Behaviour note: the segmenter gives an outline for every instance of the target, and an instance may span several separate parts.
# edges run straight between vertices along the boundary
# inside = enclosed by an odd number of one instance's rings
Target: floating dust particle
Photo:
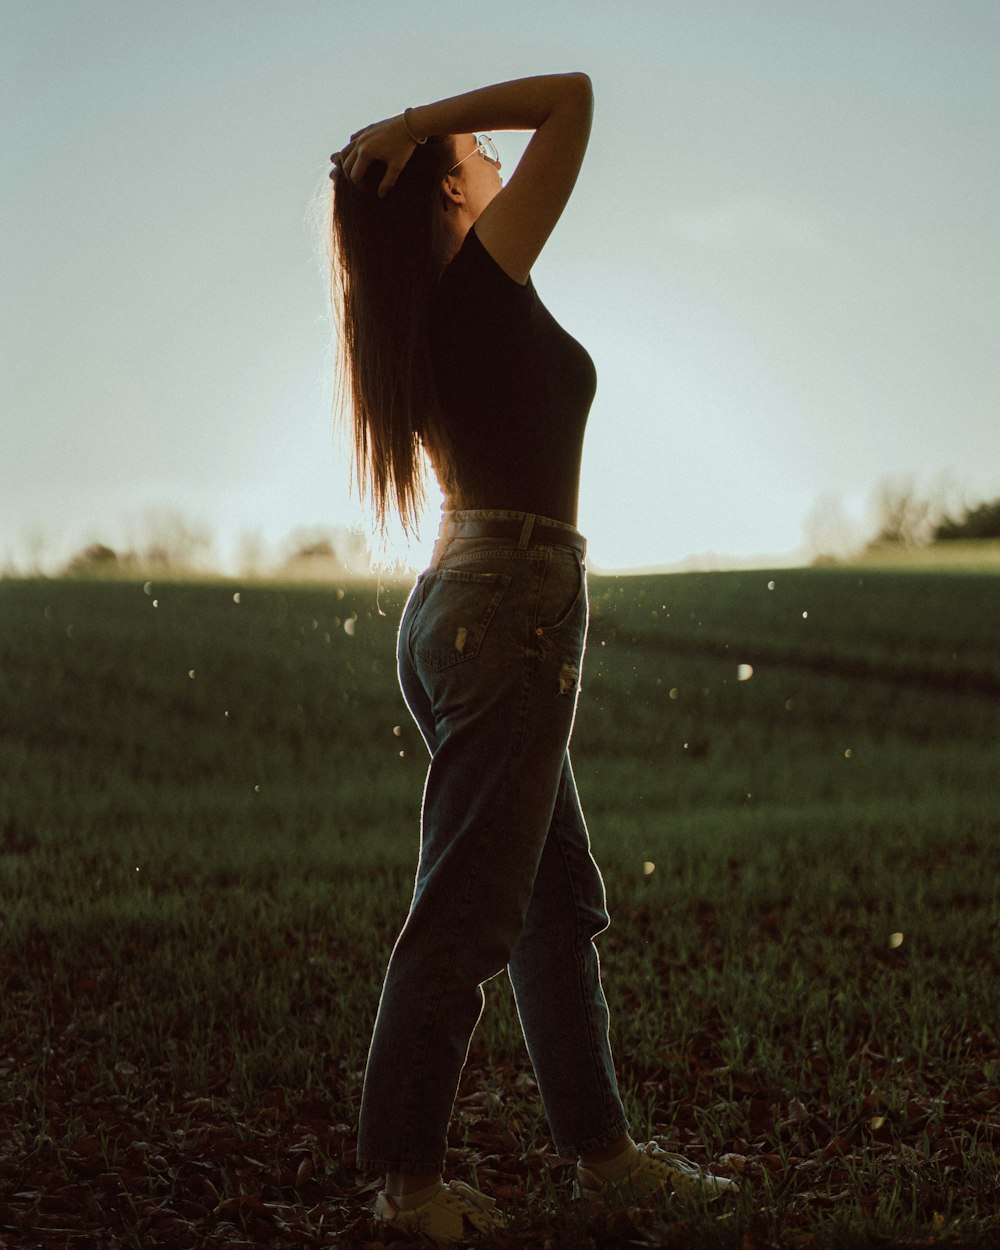
[[[896,931],[890,934],[888,940],[888,945],[890,949],[897,949],[904,943],[904,933]]]
[[[393,734],[398,737],[402,735],[402,727],[399,725],[395,725],[392,730]]]
[[[754,674],[753,666],[747,663],[740,663],[737,668],[737,677],[738,681],[743,682],[750,680]]]
[[[233,595],[233,602],[237,604],[241,604],[241,593],[236,591]]]
[[[649,876],[655,871],[655,864],[651,861],[643,861],[643,869],[644,875]]]

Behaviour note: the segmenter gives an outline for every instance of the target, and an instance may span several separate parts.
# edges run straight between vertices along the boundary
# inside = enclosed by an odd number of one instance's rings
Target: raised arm
[[[530,130],[535,131],[512,177],[478,217],[475,230],[484,246],[510,276],[522,284],[559,218],[575,184],[588,143],[593,109],[592,86],[587,74],[573,73],[531,77],[500,83],[418,107],[357,132],[339,156],[346,174],[359,186],[371,161],[382,160],[388,167],[378,194],[388,193],[413,150],[413,140],[435,135],[494,130]]]

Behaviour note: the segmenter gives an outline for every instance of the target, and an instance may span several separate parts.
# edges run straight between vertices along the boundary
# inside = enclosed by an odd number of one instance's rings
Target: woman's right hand
[[[374,161],[382,161],[387,165],[386,172],[378,188],[378,194],[381,198],[391,190],[416,146],[407,131],[402,114],[372,124],[353,134],[349,142],[342,150],[331,157],[356,187],[362,188],[368,170]]]

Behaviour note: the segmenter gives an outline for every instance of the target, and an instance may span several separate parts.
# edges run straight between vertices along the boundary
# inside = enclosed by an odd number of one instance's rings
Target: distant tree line
[[[207,526],[190,520],[177,510],[152,510],[146,514],[139,536],[134,535],[118,550],[100,541],[91,542],[71,557],[62,570],[68,576],[155,573],[202,573],[211,571],[213,556],[211,534]]]
[[[139,538],[135,536],[117,549],[101,541],[90,542],[74,554],[59,570],[62,575],[74,577],[155,576],[213,575],[219,566],[208,527],[190,521],[176,511],[148,513]],[[275,576],[309,580],[347,574],[360,575],[369,571],[371,556],[366,538],[360,530],[344,527],[300,527],[292,532],[277,552],[269,553],[260,533],[245,533],[239,541],[235,569],[241,576]]]
[[[971,505],[963,503],[955,512],[938,496],[920,494],[911,480],[898,481],[885,481],[879,485],[876,501],[878,520],[877,532],[868,546],[900,545],[910,547],[957,540],[1000,539],[1000,499]]]
[[[1000,539],[1000,499],[971,503],[944,477],[928,490],[920,490],[911,478],[881,480],[872,494],[868,521],[864,522],[849,515],[836,495],[824,494],[817,499],[804,523],[807,543],[818,563],[848,563],[870,552],[926,548],[959,540],[978,541]]]
[[[966,510],[959,518],[944,517],[934,528],[934,541],[945,541],[959,539],[993,539],[1000,538],[1000,498],[991,502],[979,504]]]

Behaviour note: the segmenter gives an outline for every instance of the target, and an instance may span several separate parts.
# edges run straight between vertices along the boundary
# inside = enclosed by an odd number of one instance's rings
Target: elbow
[[[563,75],[567,97],[575,107],[588,114],[592,116],[594,99],[593,94],[593,87],[590,77],[584,72],[573,72]]]

